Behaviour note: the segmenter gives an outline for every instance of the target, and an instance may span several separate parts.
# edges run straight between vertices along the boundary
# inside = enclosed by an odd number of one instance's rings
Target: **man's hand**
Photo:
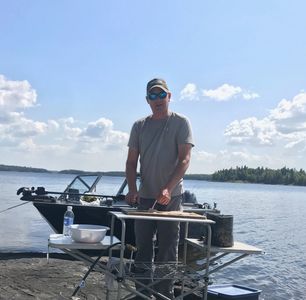
[[[157,202],[162,205],[166,205],[170,202],[171,198],[171,193],[168,188],[164,188],[164,190],[163,188],[157,198]]]
[[[126,194],[125,199],[126,201],[129,205],[134,206],[137,202],[138,204],[139,195],[137,191],[135,192],[130,191]]]

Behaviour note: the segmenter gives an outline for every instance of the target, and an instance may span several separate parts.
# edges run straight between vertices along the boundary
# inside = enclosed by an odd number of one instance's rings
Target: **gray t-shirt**
[[[159,120],[155,120],[150,116],[141,119],[135,122],[132,128],[128,144],[129,147],[139,150],[140,156],[140,175],[141,179],[139,191],[140,197],[145,198],[156,198],[158,194],[168,181],[174,170],[178,162],[178,145],[189,144],[193,146],[193,142],[191,126],[189,121],[186,117],[176,113],[171,112],[168,118]],[[183,193],[183,180],[182,178],[172,192],[172,196],[177,196]]]

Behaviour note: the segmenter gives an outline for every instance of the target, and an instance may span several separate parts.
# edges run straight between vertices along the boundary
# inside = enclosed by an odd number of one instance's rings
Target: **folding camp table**
[[[113,236],[115,219],[119,219],[121,222],[121,232],[120,257],[119,264],[117,269],[118,273],[117,279],[118,283],[118,290],[117,299],[128,299],[133,295],[137,295],[141,298],[146,299],[151,299],[143,292],[148,291],[153,294],[158,296],[163,299],[169,299],[169,298],[157,292],[153,289],[153,285],[162,280],[179,280],[182,285],[182,293],[176,299],[183,299],[183,297],[197,291],[202,291],[203,295],[203,299],[207,300],[207,290],[209,279],[209,265],[210,255],[211,229],[210,225],[215,223],[214,221],[203,218],[199,218],[167,216],[141,215],[131,215],[120,212],[109,212],[112,216],[111,223],[111,236]],[[126,222],[129,219],[134,219],[175,222],[185,223],[184,250],[183,262],[181,263],[172,262],[166,263],[159,263],[145,262],[136,267],[142,268],[141,275],[130,272],[130,268],[126,268],[124,260]],[[207,259],[205,275],[204,276],[200,276],[186,265],[187,249],[188,225],[190,222],[203,224],[207,226],[207,247],[205,251]],[[121,298],[121,289],[122,287],[129,291],[131,294]],[[138,279],[152,279],[152,283],[145,285]],[[135,290],[134,286],[136,283],[142,287],[142,289]],[[186,283],[188,283],[188,288],[191,284],[192,287],[187,290],[183,290]]]
[[[214,265],[214,262],[223,258],[227,260],[218,266],[210,267],[209,274],[215,273],[216,272],[235,262],[252,254],[259,254],[263,253],[262,249],[253,246],[242,242],[234,241],[233,246],[229,247],[225,247],[211,246],[210,251],[214,256],[210,258],[210,265]],[[197,239],[191,238],[187,238],[187,243],[197,248],[202,250],[207,248],[208,246],[201,241]],[[204,263],[206,263],[206,259]]]
[[[111,212],[111,231],[110,236],[106,236],[102,242],[94,244],[82,243],[76,243],[69,237],[64,236],[60,234],[51,234],[48,241],[48,249],[47,258],[49,258],[49,248],[57,248],[62,250],[73,257],[84,262],[91,266],[76,289],[73,295],[84,285],[87,275],[94,269],[103,273],[118,283],[117,295],[117,299],[128,299],[133,295],[137,295],[144,299],[150,299],[142,292],[149,291],[163,299],[170,299],[160,294],[153,290],[153,286],[157,281],[173,279],[181,283],[181,287],[182,293],[175,299],[183,299],[183,297],[197,291],[202,291],[203,299],[207,300],[207,288],[209,280],[209,275],[249,255],[262,253],[262,249],[240,242],[234,242],[233,247],[221,247],[211,246],[211,230],[210,225],[215,223],[211,220],[174,217],[129,215],[121,212]],[[132,265],[130,260],[127,264],[124,258],[124,252],[127,247],[125,243],[126,219],[135,219],[162,221],[177,221],[185,223],[183,262],[155,263],[149,262],[145,262],[138,266]],[[202,269],[204,273],[195,271],[188,267],[186,262],[187,252],[187,243],[200,249],[205,254],[205,258]],[[207,226],[207,243],[205,244],[197,239],[188,238],[188,226],[191,222],[203,224]],[[112,249],[120,250],[120,258],[114,261],[117,263],[108,265],[100,262],[100,257],[107,252],[110,260],[112,259]],[[121,220],[121,240],[114,236],[114,229],[115,219]],[[81,251],[83,250],[97,250],[101,251],[101,255],[95,259]],[[220,265],[213,264],[216,260],[229,257],[228,261]],[[140,279],[153,278],[152,284],[144,285]],[[121,288],[125,289],[130,293],[124,297],[121,297]],[[135,272],[132,267],[142,268],[142,272],[140,275]],[[135,283],[142,287],[142,289],[134,290]],[[211,253],[216,254],[211,258]],[[109,294],[107,290],[107,300]]]

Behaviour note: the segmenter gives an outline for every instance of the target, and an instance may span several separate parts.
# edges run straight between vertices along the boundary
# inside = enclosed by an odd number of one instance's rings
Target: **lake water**
[[[264,254],[250,256],[212,275],[212,279],[215,284],[231,283],[247,286],[262,290],[260,299],[271,300],[295,300],[306,299],[306,187],[278,186],[254,184],[220,183],[191,180],[185,180],[185,187],[195,194],[199,202],[216,203],[223,214],[230,214],[234,216],[234,236],[235,240],[251,244],[264,250]],[[47,246],[47,238],[51,230],[30,202],[19,207],[0,213],[0,252],[13,251],[17,252],[32,251],[46,252]],[[74,175],[36,173],[0,172],[0,187],[1,191],[0,204],[0,211],[12,206],[23,203],[15,193],[20,186],[30,187],[44,186],[48,191],[62,191],[72,179]],[[114,194],[124,179],[119,177],[102,177],[103,183],[97,193]]]

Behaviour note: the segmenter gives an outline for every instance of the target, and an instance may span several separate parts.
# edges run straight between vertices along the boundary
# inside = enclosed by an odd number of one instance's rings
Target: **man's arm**
[[[163,204],[161,205],[166,205],[170,202],[171,198],[171,194],[174,188],[180,180],[184,175],[189,166],[191,155],[192,144],[183,144],[178,146],[178,163],[172,175],[166,185],[161,191],[157,198],[158,203]]]
[[[137,166],[138,162],[139,152],[138,150],[133,148],[129,148],[128,155],[126,163],[126,176],[129,190],[126,196],[126,200],[128,204],[133,204],[137,202],[138,200],[138,194],[136,182],[137,176]]]

